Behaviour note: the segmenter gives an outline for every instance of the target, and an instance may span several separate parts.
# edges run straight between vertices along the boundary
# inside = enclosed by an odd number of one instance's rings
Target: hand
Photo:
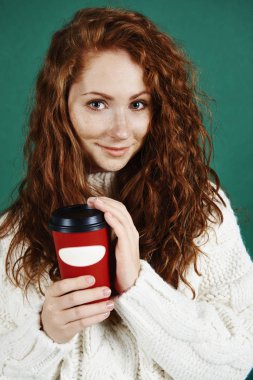
[[[111,290],[106,287],[99,287],[90,289],[86,289],[94,284],[95,280],[93,276],[82,276],[74,278],[61,280],[56,282],[50,286],[47,289],[41,315],[41,321],[43,329],[48,336],[57,343],[65,343],[86,327],[103,321],[110,315],[110,311],[114,308],[114,303],[110,300],[99,302],[92,304],[86,305],[86,303],[109,297]],[[92,279],[94,282],[88,282],[88,279]],[[107,290],[107,295],[103,292]]]
[[[122,203],[107,197],[90,197],[87,201],[88,205],[97,209],[103,212],[106,221],[114,231],[118,239],[115,249],[116,263],[116,273],[115,288],[120,294],[133,286],[139,275],[140,268],[139,247],[139,235],[134,225],[131,217],[126,208]]]

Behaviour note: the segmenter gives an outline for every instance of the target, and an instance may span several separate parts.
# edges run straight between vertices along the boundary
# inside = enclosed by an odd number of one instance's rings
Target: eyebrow
[[[80,95],[90,95],[88,94],[98,95],[103,97],[107,99],[108,100],[113,100],[113,97],[110,96],[104,93],[92,91],[93,92],[90,92],[82,94]],[[131,96],[129,99],[130,100],[132,100],[140,96],[141,95],[146,94],[151,95],[150,92],[146,91],[143,91],[139,93]]]

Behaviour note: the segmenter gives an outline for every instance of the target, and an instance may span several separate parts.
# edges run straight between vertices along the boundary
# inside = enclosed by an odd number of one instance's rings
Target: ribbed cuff
[[[73,347],[73,340],[64,344],[59,344],[51,340],[44,332],[40,330],[40,326],[39,315],[32,319],[28,319],[21,325],[17,327],[12,331],[4,335],[0,338],[1,344],[0,363],[4,363],[4,374],[11,376],[18,376],[19,370],[23,377],[28,372],[30,377],[31,375],[38,376],[47,373],[49,377],[50,373],[54,373],[62,359],[70,352]]]

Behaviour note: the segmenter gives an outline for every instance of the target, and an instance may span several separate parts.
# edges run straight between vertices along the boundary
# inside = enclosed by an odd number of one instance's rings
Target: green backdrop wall
[[[252,194],[253,182],[253,174],[251,167],[253,160],[252,138],[253,114],[253,72],[252,68],[253,58],[253,2],[249,0],[189,0],[127,1],[33,0],[0,0],[0,41],[1,51],[0,74],[1,91],[0,112],[1,116],[0,139],[0,209],[4,208],[9,202],[11,191],[22,175],[22,145],[24,141],[23,126],[28,113],[28,106],[37,71],[40,66],[52,33],[71,17],[76,10],[82,7],[106,5],[134,9],[142,12],[153,19],[162,30],[171,34],[183,45],[188,55],[199,69],[200,75],[200,87],[216,100],[213,108],[213,127],[214,151],[213,166],[220,176],[223,187],[228,192],[233,206],[237,213],[243,237],[249,251],[253,256],[253,198]]]
[[[0,0],[0,44],[1,50],[0,75],[1,91],[0,112],[1,116],[0,141],[0,209],[6,207],[10,201],[11,191],[23,175],[22,156],[22,147],[24,140],[23,128],[28,112],[28,107],[37,71],[40,66],[52,33],[71,17],[76,10],[82,7],[97,6],[107,6],[120,7],[137,10],[149,16],[162,30],[171,34],[177,41],[183,45],[188,55],[199,69],[200,75],[200,87],[216,100],[213,110],[213,128],[214,150],[213,167],[219,174],[223,188],[228,192],[234,209],[236,210],[244,241],[249,251],[253,256],[253,222],[252,218],[253,206],[253,175],[251,167],[253,161],[252,144],[253,109],[252,105],[253,93],[253,26],[252,22],[253,4],[252,0],[189,0],[123,1],[37,0]]]

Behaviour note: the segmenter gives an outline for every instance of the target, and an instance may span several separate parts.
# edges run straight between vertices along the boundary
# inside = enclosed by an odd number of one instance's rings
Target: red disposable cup
[[[112,284],[113,268],[114,264],[113,259],[110,255],[110,250],[109,227],[105,220],[102,212],[96,209],[92,208],[85,204],[78,204],[60,208],[54,211],[51,216],[49,223],[49,227],[52,231],[61,277],[63,279],[76,277],[86,275],[91,275],[95,277],[95,284],[89,288],[95,287],[104,286],[111,288]]]

